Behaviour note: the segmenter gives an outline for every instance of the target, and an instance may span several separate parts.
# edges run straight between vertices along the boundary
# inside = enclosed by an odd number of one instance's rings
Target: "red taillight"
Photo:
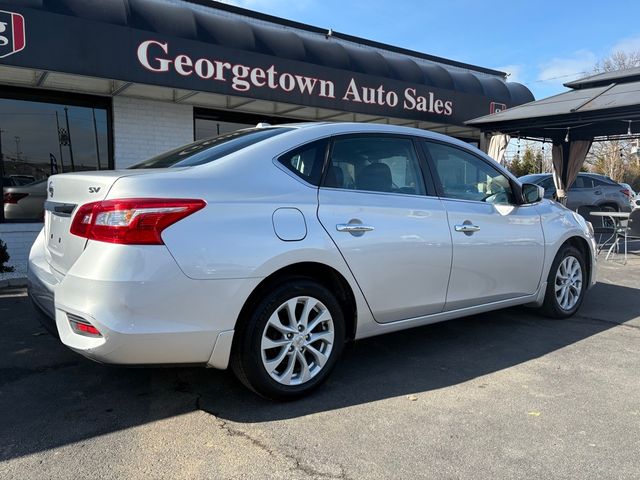
[[[624,190],[620,190],[623,194],[630,198],[632,197],[631,192],[631,191],[627,189],[622,189]]]
[[[178,221],[203,208],[206,204],[203,200],[185,199],[123,199],[119,200],[108,200],[82,205],[75,214],[70,230],[72,234],[93,240],[121,244],[132,244],[159,245],[163,244],[161,234],[163,230]]]
[[[30,194],[26,193],[20,193],[8,192],[3,194],[3,200],[5,204],[17,204],[18,201],[28,196]]]

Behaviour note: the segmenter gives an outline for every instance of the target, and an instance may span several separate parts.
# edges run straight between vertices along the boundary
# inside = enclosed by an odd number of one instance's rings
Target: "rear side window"
[[[596,187],[601,186],[610,186],[614,185],[614,184],[598,179],[593,179],[594,184]]]
[[[208,163],[270,138],[292,130],[291,128],[281,127],[273,128],[257,128],[240,130],[208,139],[195,142],[165,153],[129,167],[130,169],[164,168],[194,166]]]
[[[295,174],[312,185],[318,186],[320,182],[326,149],[328,140],[320,140],[305,145],[287,153],[278,158],[278,162]]]
[[[412,140],[407,138],[389,136],[363,135],[335,139],[332,148],[330,161],[324,183],[325,187],[365,191],[419,195],[425,195],[425,186],[424,181]]]

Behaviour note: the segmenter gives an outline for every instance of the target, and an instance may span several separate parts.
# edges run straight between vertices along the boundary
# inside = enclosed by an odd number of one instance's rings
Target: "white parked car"
[[[586,290],[595,282],[595,244],[591,227],[580,215],[544,198],[541,187],[522,184],[480,151],[460,141],[426,131],[383,125],[320,123],[248,129],[188,145],[125,170],[61,174],[49,178],[45,225],[32,248],[29,261],[29,294],[67,346],[91,359],[111,364],[198,364],[224,369],[230,365],[243,383],[266,398],[292,398],[306,393],[323,382],[339,358],[344,342],[520,304],[538,307],[551,317],[569,317],[579,308]]]

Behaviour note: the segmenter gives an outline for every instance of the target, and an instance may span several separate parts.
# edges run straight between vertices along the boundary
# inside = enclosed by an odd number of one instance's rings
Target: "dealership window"
[[[195,118],[195,140],[200,140],[214,137],[241,129],[254,127],[256,124],[247,124],[232,122],[227,122],[202,118]]]
[[[52,174],[69,172],[108,169],[112,166],[109,139],[109,116],[107,106],[102,102],[95,104],[86,101],[72,102],[54,98],[35,98],[34,94],[21,98],[0,98],[0,172],[2,176],[4,221],[41,221],[43,217],[43,207],[46,196],[46,179]]]
[[[273,125],[295,122],[296,120],[290,119],[283,117],[274,117],[266,115],[200,108],[196,107],[194,110],[194,140],[202,140],[233,132],[242,129],[255,127],[258,123],[266,123]]]

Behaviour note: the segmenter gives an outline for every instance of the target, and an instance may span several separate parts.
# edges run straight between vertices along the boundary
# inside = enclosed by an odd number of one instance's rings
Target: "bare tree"
[[[592,171],[607,175],[616,181],[628,183],[640,188],[640,161],[638,155],[632,148],[635,142],[628,140],[618,139],[594,143],[586,160]],[[610,56],[598,61],[594,68],[595,73],[629,69],[640,66],[640,51],[619,51],[613,52]]]
[[[610,56],[598,61],[594,67],[594,72],[598,73],[603,72],[607,72],[619,70],[623,70],[640,66],[640,51],[634,51],[628,52],[622,51],[618,51],[611,54]]]

